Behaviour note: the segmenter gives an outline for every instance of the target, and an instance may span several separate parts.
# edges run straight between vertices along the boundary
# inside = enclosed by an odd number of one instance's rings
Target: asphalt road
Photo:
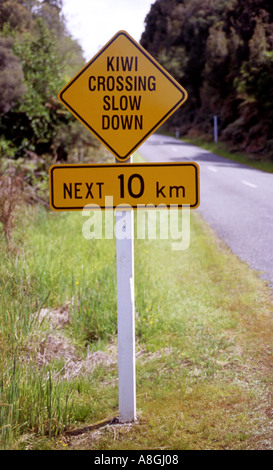
[[[153,134],[139,149],[140,154],[150,162],[175,161],[194,161],[200,165],[200,205],[197,209],[218,235],[241,260],[245,262],[273,287],[273,175],[241,165],[197,147],[183,142],[177,139],[157,134]]]

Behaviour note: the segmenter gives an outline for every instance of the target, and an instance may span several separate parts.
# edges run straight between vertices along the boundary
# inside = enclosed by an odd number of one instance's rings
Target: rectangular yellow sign
[[[116,208],[120,209],[157,208],[190,206],[195,209],[199,204],[199,166],[194,162],[180,162],[174,163],[94,164],[76,164],[54,165],[49,169],[50,191],[50,204],[52,209],[57,211],[90,209],[91,208],[109,209]]]

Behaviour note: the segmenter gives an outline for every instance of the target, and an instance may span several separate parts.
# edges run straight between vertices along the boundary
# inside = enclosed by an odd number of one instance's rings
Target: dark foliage
[[[259,157],[265,156],[273,159],[273,38],[273,5],[271,0],[206,0],[174,0],[168,1],[156,0],[146,18],[146,27],[141,39],[142,44],[187,90],[189,97],[187,102],[174,116],[170,121],[170,125],[180,126],[182,133],[196,132],[212,135],[212,124],[214,114],[219,117],[221,134],[221,138],[227,141],[233,150],[244,150]]]
[[[57,95],[62,87],[84,64],[82,51],[79,45],[67,32],[61,12],[62,6],[62,0],[1,0],[0,5],[0,168],[2,159],[9,158],[17,159],[21,157],[27,158],[31,154],[42,155],[47,154],[51,155],[51,160],[66,160],[70,152],[78,146],[82,147],[83,143],[90,146],[94,145],[94,140],[90,133],[81,132],[75,123],[72,115],[58,102]]]

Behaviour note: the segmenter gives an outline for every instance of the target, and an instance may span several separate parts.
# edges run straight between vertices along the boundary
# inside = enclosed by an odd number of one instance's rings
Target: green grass
[[[117,331],[115,240],[85,240],[82,235],[82,226],[85,219],[81,213],[55,213],[36,206],[21,211],[14,239],[17,243],[17,252],[9,255],[2,236],[0,240],[2,257],[1,269],[0,352],[0,416],[1,448],[14,449],[272,449],[272,405],[271,401],[272,375],[272,293],[261,280],[232,254],[217,238],[197,213],[191,215],[191,243],[189,249],[180,252],[172,250],[172,240],[135,240],[135,289],[137,376],[137,408],[138,422],[132,425],[113,425],[75,437],[65,435],[65,429],[81,428],[118,415],[118,381],[116,357]],[[40,320],[39,311],[44,308],[65,308],[69,316],[69,322],[55,326],[46,319]],[[91,358],[102,357],[95,368],[89,369]],[[87,371],[81,375],[74,372],[83,363]]]

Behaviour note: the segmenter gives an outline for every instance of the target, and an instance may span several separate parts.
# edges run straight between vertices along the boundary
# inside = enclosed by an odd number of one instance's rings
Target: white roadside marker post
[[[217,143],[218,141],[218,119],[216,115],[214,115],[214,142]]]
[[[131,209],[127,210],[116,210],[116,247],[117,281],[118,339],[118,365],[119,387],[119,420],[121,423],[128,422],[136,421],[136,388],[135,365],[135,322],[134,289],[134,211]],[[132,156],[129,161],[131,163]]]

